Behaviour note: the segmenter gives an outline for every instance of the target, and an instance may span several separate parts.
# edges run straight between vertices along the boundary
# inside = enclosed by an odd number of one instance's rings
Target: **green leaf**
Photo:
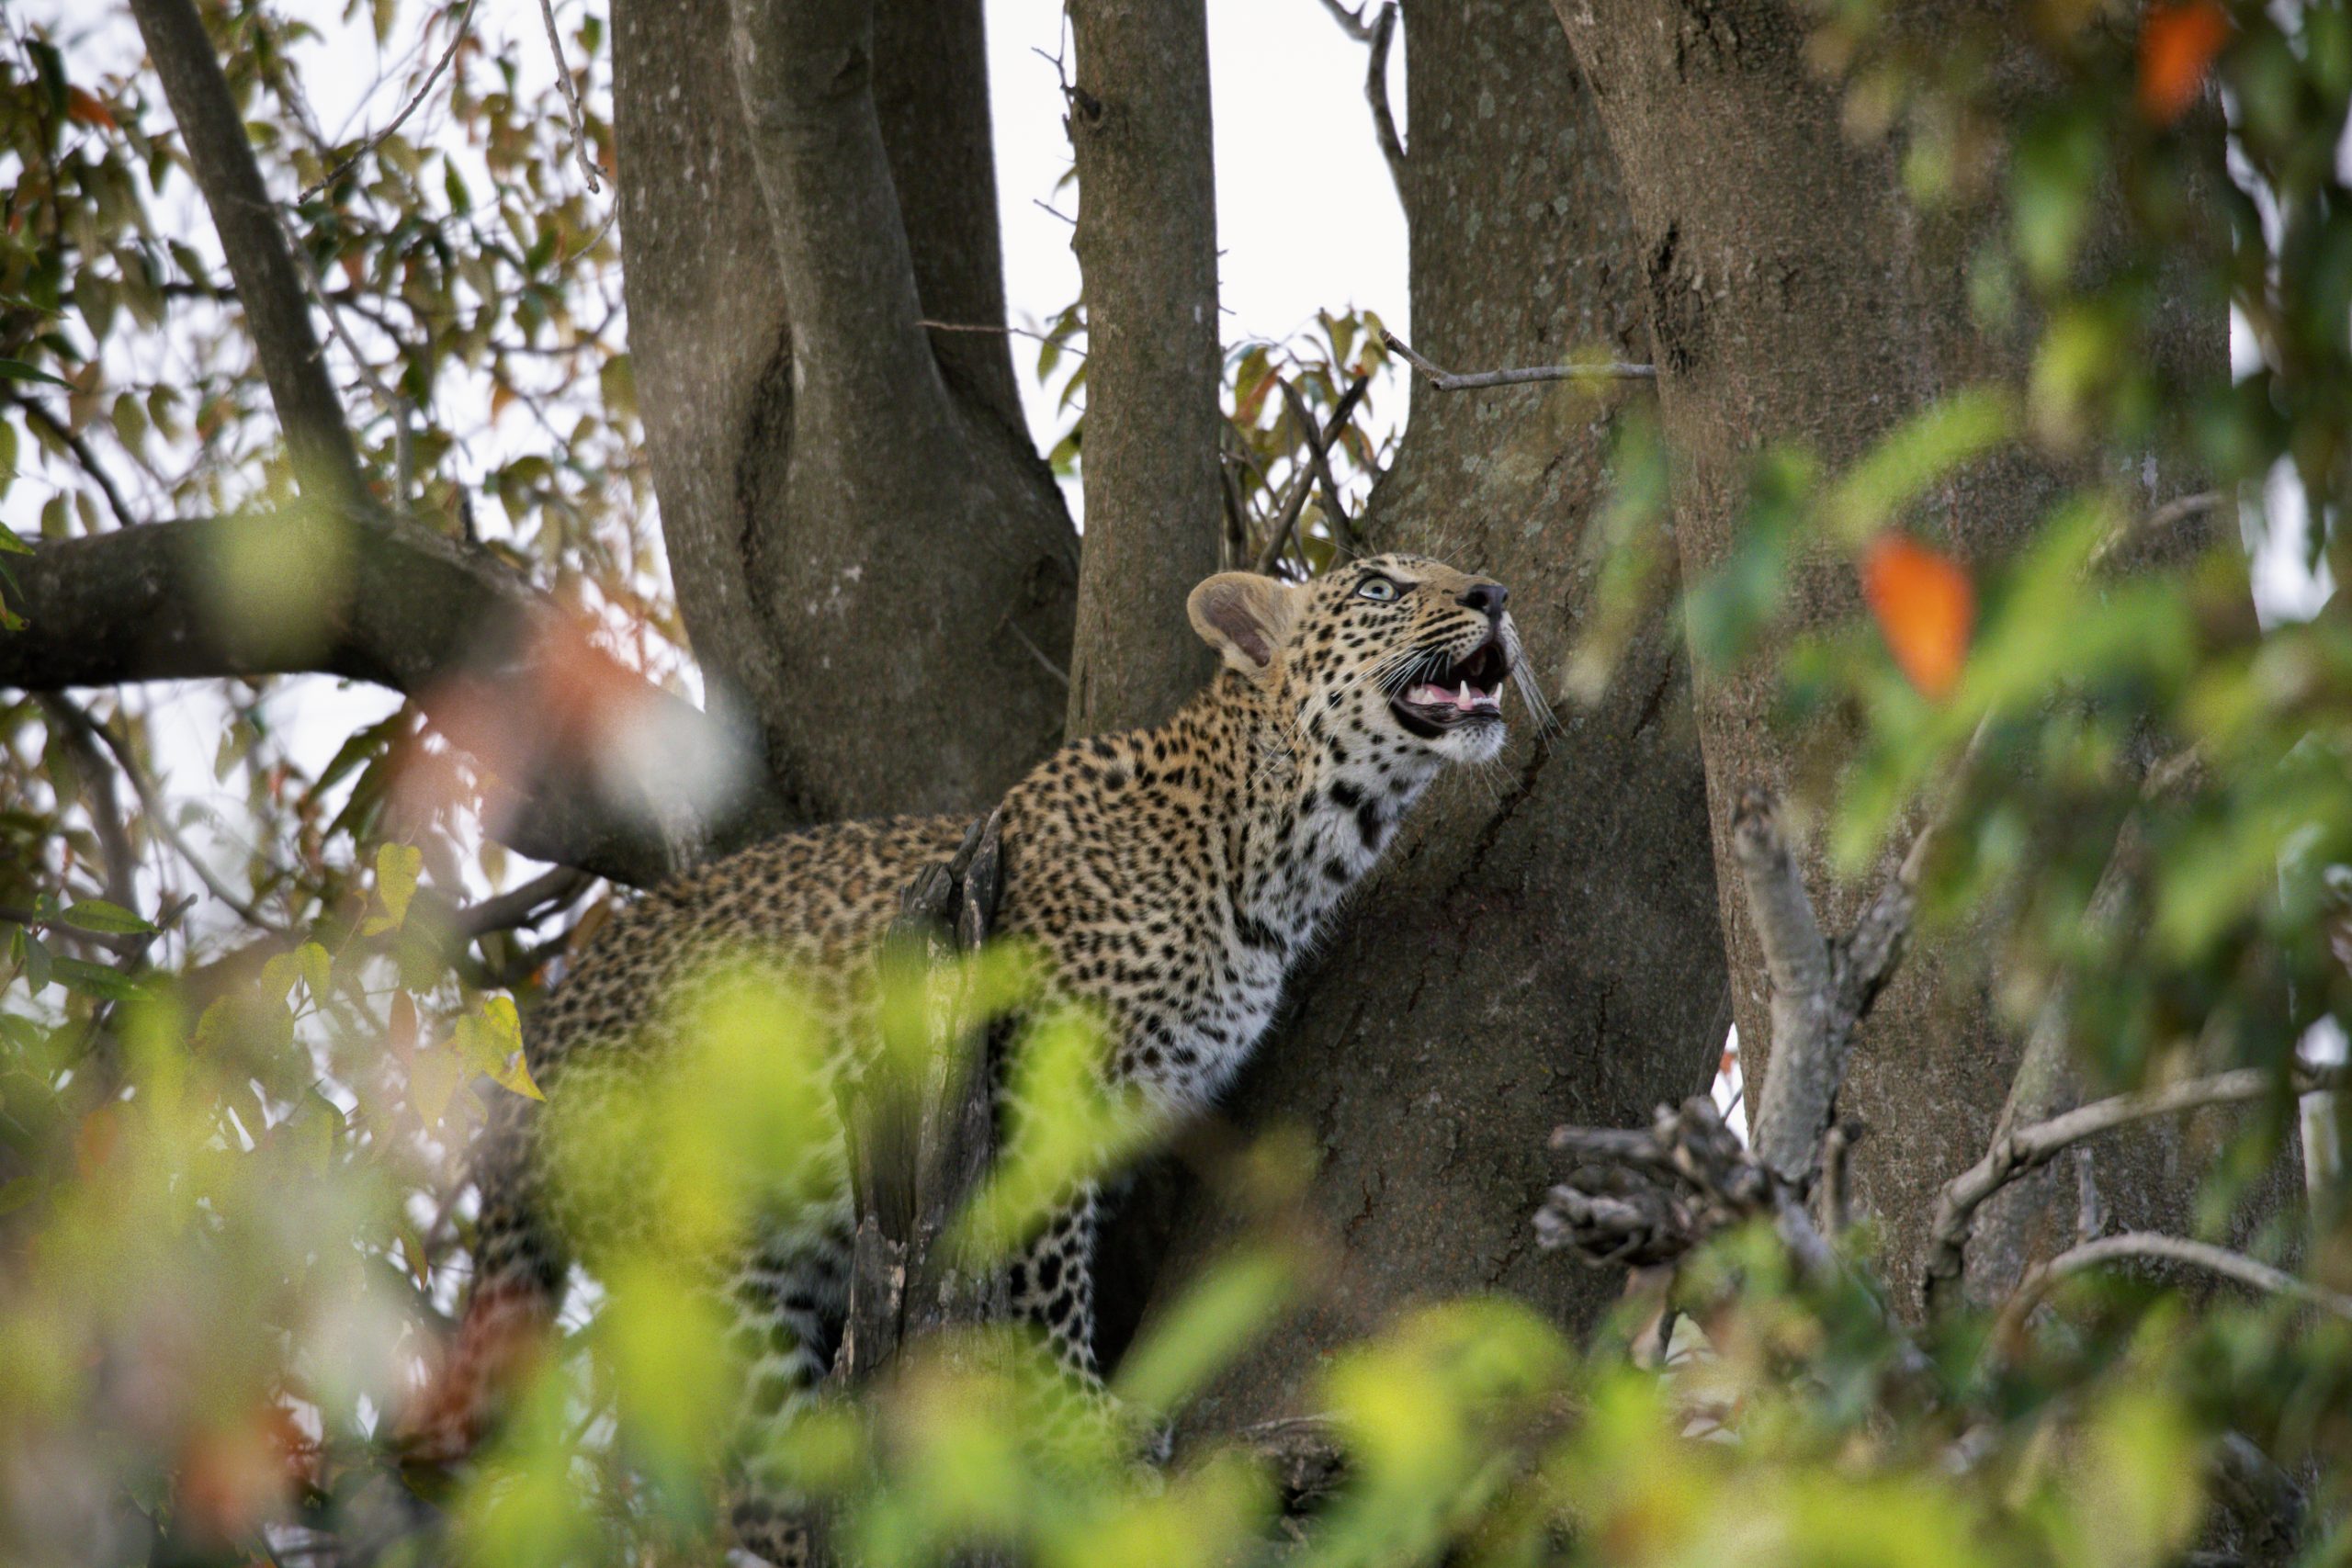
[[[60,955],[53,959],[51,971],[54,978],[70,989],[83,995],[111,1001],[131,1001],[142,998],[148,992],[138,983],[111,967]]]
[[[70,389],[70,383],[56,376],[20,360],[13,358],[0,358],[0,378],[44,383]]]
[[[31,993],[38,994],[46,989],[52,980],[52,959],[45,944],[28,930],[18,926],[16,932],[17,957],[22,964],[27,984]]]
[[[62,910],[58,918],[63,923],[84,931],[111,934],[153,934],[157,928],[133,911],[102,899],[85,899],[77,902]]]

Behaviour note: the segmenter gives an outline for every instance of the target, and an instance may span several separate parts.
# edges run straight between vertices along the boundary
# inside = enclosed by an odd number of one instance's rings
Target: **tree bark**
[[[1161,722],[1207,678],[1214,661],[1187,624],[1188,592],[1216,570],[1220,519],[1220,367],[1215,194],[1205,12],[1203,0],[1081,0],[1070,8],[1078,76],[1068,116],[1081,199],[1075,239],[1088,321],[1088,405],[1082,457],[1087,519],[1067,716],[1071,736]]]
[[[1738,547],[1751,455],[1771,443],[1804,443],[1831,466],[1844,464],[1933,398],[1988,376],[2018,377],[2033,344],[2030,330],[1995,339],[1973,321],[1966,293],[1967,256],[1987,231],[1977,220],[1926,217],[1905,197],[1894,145],[1850,142],[1840,129],[1840,90],[1805,64],[1806,14],[1783,0],[1627,0],[1608,6],[1554,0],[1554,8],[1594,87],[1633,213],[1633,233],[1671,462],[1675,539],[1686,580],[1721,563]],[[1918,1262],[1937,1188],[1984,1149],[2018,1055],[1994,1020],[1983,963],[1965,938],[1915,949],[1876,1005],[1843,1092],[1841,1111],[1890,1134],[1861,1142],[1852,1160],[1853,1191],[1883,1229],[1897,1302],[1915,1303]],[[1788,792],[1800,773],[1794,741],[1770,728],[1773,660],[1759,657],[1737,673],[1702,672],[1696,700],[1719,866],[1731,864],[1732,807],[1745,786]],[[2012,456],[1973,466],[1933,498],[1961,554],[1980,568],[2011,551],[2043,518],[2064,476]],[[2151,1138],[2118,1154],[2111,1190],[2129,1200],[2125,1224],[2179,1226],[2189,1185]],[[1792,620],[1807,628],[1848,621],[1862,610],[1853,572],[1841,561],[1820,557],[1799,569]],[[2219,378],[2226,369],[2223,318],[2176,289],[2166,355]],[[1878,877],[1841,886],[1815,852],[1804,866],[1828,930],[1848,929]],[[1722,887],[1722,928],[1735,976],[1764,974],[1758,940],[1728,877]],[[1766,994],[1743,986],[1734,998],[1751,1083],[1770,1071]],[[2201,485],[2183,472],[2162,476],[2149,502]],[[2024,92],[2030,71],[2006,73]]]
[[[999,795],[1060,735],[1065,691],[1036,654],[1067,660],[1076,571],[1076,541],[1056,487],[1020,424],[1006,344],[977,333],[929,334],[924,314],[994,325],[1003,315],[978,0],[890,0],[876,10],[852,0],[638,0],[614,8],[618,176],[633,357],[679,604],[715,702],[751,727],[798,814],[823,818],[971,806]]]
[[[1556,1173],[1544,1145],[1555,1123],[1645,1124],[1654,1107],[1705,1089],[1729,1020],[1701,770],[1679,637],[1663,626],[1635,645],[1600,704],[1567,712],[1561,734],[1539,740],[1521,714],[1502,767],[1446,781],[1421,807],[1316,965],[1296,983],[1292,1015],[1228,1097],[1228,1116],[1251,1132],[1303,1122],[1322,1159],[1306,1207],[1345,1261],[1299,1314],[1245,1358],[1186,1418],[1188,1434],[1231,1432],[1267,1416],[1313,1408],[1323,1358],[1411,1303],[1495,1289],[1522,1296],[1572,1325],[1589,1325],[1618,1290],[1615,1277],[1560,1267],[1535,1248],[1531,1213]],[[1572,346],[1597,344],[1622,356],[1639,322],[1626,214],[1585,85],[1550,17],[1505,0],[1408,5],[1412,314],[1416,339],[1436,360],[1459,368],[1555,363]],[[1499,577],[1547,689],[1593,590],[1580,533],[1605,496],[1604,446],[1623,399],[1648,394],[1555,385],[1415,396],[1410,429],[1364,520],[1371,547],[1421,552]],[[1177,1198],[1154,1310],[1183,1287],[1248,1222],[1198,1190]]]

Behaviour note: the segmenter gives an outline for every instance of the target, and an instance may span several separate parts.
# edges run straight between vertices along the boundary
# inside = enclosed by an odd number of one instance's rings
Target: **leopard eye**
[[[1357,596],[1377,602],[1394,601],[1397,593],[1396,585],[1389,580],[1377,576],[1367,576],[1358,586],[1355,592]]]

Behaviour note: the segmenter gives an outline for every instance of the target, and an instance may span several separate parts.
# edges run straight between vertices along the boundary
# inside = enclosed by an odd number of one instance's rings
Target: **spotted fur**
[[[1225,573],[1193,592],[1191,616],[1225,667],[1166,725],[1067,744],[1002,800],[1006,873],[998,923],[1041,951],[1057,990],[1092,1003],[1109,1021],[1108,1080],[1171,1121],[1207,1104],[1227,1085],[1269,1026],[1288,973],[1443,765],[1491,759],[1504,740],[1499,717],[1438,716],[1395,700],[1453,670],[1521,673],[1500,586],[1419,558],[1388,555],[1349,565],[1306,585]],[[650,895],[603,931],[533,1021],[527,1043],[534,1075],[557,1102],[611,1064],[674,1047],[662,999],[712,951],[754,949],[853,979],[916,873],[953,852],[966,822],[936,818],[844,823],[798,832],[718,861]],[[589,1248],[645,1172],[619,1173],[603,1203],[558,1193],[541,1166],[537,1107],[503,1096],[475,1158],[481,1204],[474,1289],[458,1341],[432,1403],[413,1423],[421,1449],[453,1455],[472,1446],[517,1367],[551,1319],[576,1247]],[[747,1368],[743,1418],[752,1430],[788,1419],[826,1369],[843,1314],[852,1217],[839,1130],[801,1154],[820,1203],[711,1269],[729,1299]],[[1091,1269],[1098,1193],[1083,1184],[1011,1268],[1010,1296],[1080,1382],[1096,1386]],[[754,1479],[739,1491],[730,1519],[737,1544],[780,1565],[799,1562],[807,1545],[788,1509]]]

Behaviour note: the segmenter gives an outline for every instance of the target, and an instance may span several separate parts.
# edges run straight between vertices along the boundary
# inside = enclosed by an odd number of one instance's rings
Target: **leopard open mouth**
[[[1452,728],[1502,722],[1498,692],[1510,673],[1510,660],[1498,633],[1492,632],[1465,656],[1406,685],[1391,697],[1391,707],[1408,732],[1430,739]]]

